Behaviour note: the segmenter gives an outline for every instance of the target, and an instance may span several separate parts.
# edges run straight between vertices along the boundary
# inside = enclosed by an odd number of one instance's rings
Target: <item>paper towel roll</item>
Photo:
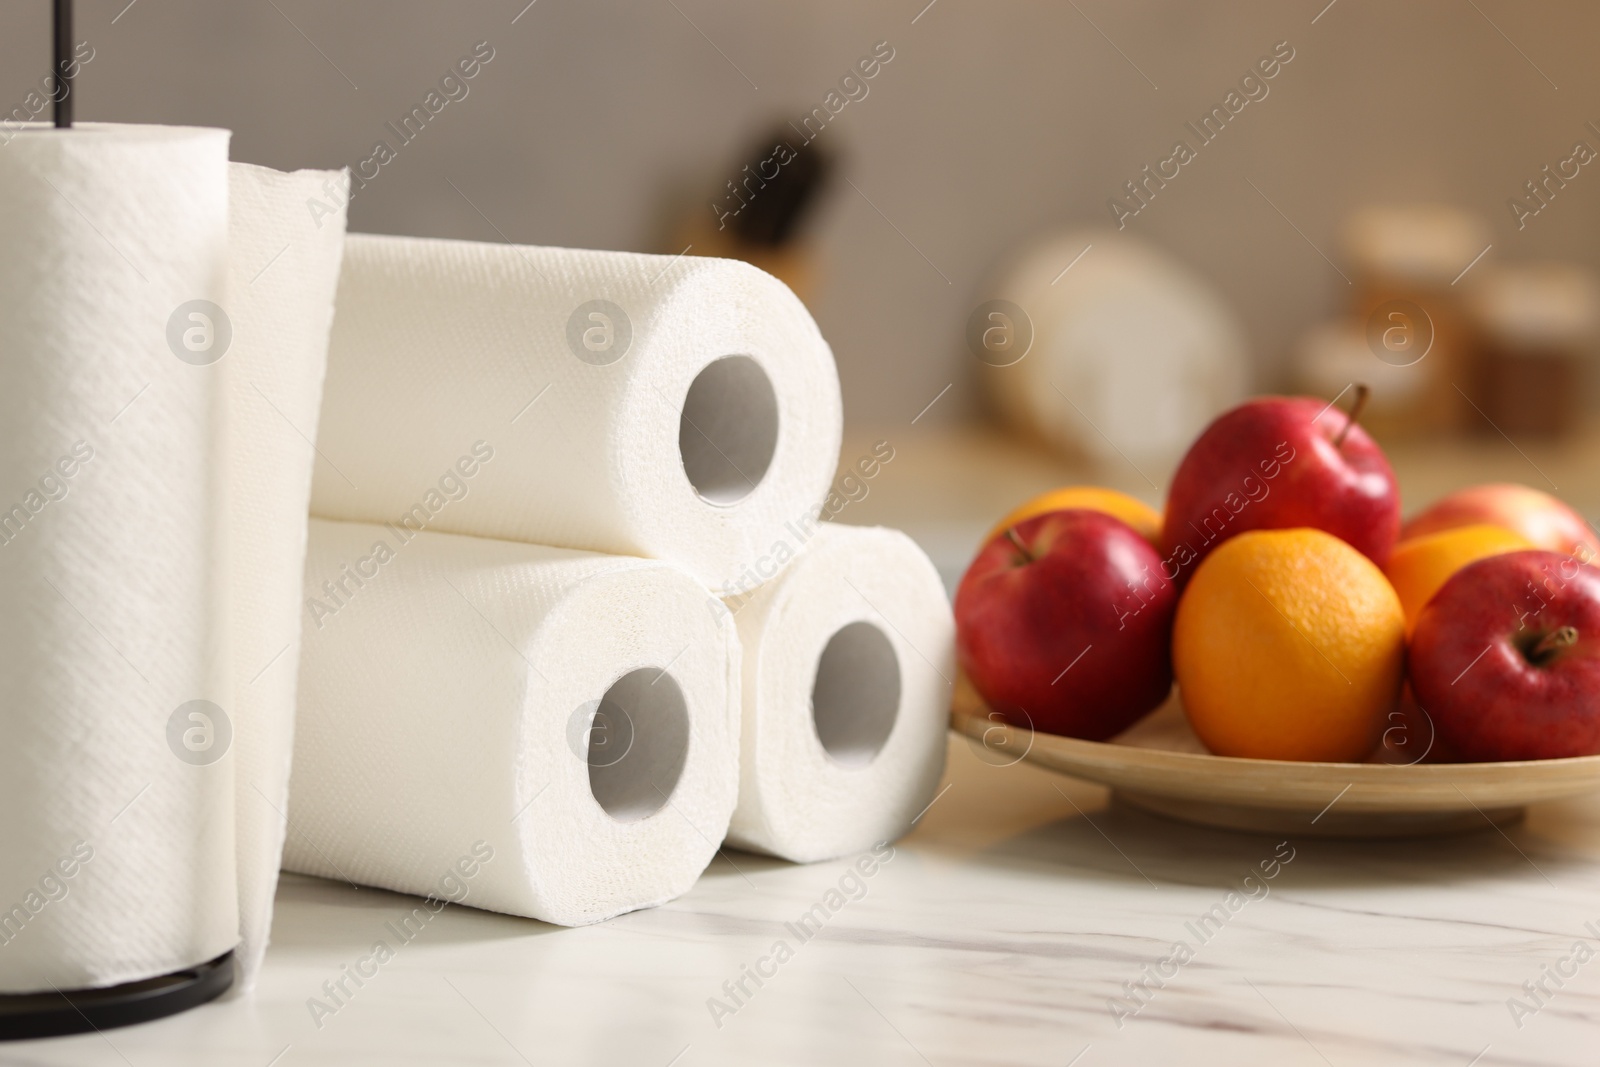
[[[739,646],[726,610],[679,568],[665,563],[382,526],[313,520],[306,576],[307,627],[304,635],[285,866],[306,873],[425,895],[566,925],[585,924],[671,899],[691,887],[722,841],[737,793]]]
[[[351,235],[341,279],[319,443],[326,460],[316,471],[312,513],[328,518],[399,523],[445,531],[672,560],[718,592],[737,591],[742,574],[781,537],[784,524],[814,513],[833,475],[841,435],[841,400],[831,353],[805,308],[781,283],[749,265],[727,260]],[[456,495],[475,445],[492,452],[465,496]]]
[[[227,721],[207,709],[229,702],[221,570],[221,372],[185,344],[188,311],[224,301],[228,243],[227,131],[85,124],[70,130],[28,128],[0,148],[0,623],[0,692],[6,693],[0,773],[0,993],[112,985],[195,965],[231,949],[238,938],[232,764],[226,757]]]
[[[935,567],[913,540],[897,530],[823,524],[789,567],[743,602],[731,601],[744,651],[740,791],[728,838],[731,844],[803,862],[845,855],[903,835],[928,803],[943,771],[954,659],[954,626],[950,605]]]
[[[231,538],[229,563],[234,675],[231,704],[236,802],[241,991],[251,986],[265,951],[284,833],[302,608],[302,582],[314,447],[309,437],[317,423],[344,232],[347,174],[321,171],[281,172],[234,162],[230,167],[230,273],[227,307],[232,336],[222,365],[228,380]]]

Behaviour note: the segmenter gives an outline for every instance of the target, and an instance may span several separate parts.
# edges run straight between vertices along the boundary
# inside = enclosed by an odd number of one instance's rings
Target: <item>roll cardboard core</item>
[[[604,693],[590,728],[587,759],[591,792],[604,811],[622,823],[647,818],[667,803],[684,769],[689,743],[688,709],[681,689],[672,676],[661,668],[640,668],[621,677]]]
[[[757,487],[767,472],[775,451],[779,430],[778,400],[768,375],[754,359],[743,355],[720,358],[706,366],[690,385],[680,418],[679,445],[684,471],[699,497],[713,504],[730,505],[744,498]]]
[[[900,664],[893,645],[881,629],[869,622],[859,621],[846,625],[832,635],[819,658],[812,694],[813,722],[819,739],[830,758],[845,766],[865,766],[874,760],[892,732],[899,709],[901,690]]]

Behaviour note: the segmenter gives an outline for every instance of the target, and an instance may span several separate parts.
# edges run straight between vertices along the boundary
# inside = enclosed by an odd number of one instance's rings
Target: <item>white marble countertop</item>
[[[314,1018],[310,1003],[417,901],[397,894],[290,876],[280,886],[272,944],[257,992],[142,1026],[47,1041],[0,1044],[0,1065],[300,1067],[322,1064],[928,1065],[1291,1064],[1594,1065],[1600,1054],[1600,832],[1600,797],[1534,807],[1522,825],[1446,838],[1367,842],[1265,837],[1202,829],[1108,806],[1106,791],[1021,764],[1007,766],[953,737],[944,791],[890,860],[807,941],[787,928],[846,877],[848,861],[799,866],[734,852],[722,854],[690,893],[667,906],[577,930],[448,906],[332,1014]],[[953,581],[991,517],[1048,485],[1090,478],[1157,498],[1131,471],[1085,473],[983,434],[925,434],[910,428],[846,441],[844,462],[885,435],[898,454],[841,520],[905,526]],[[1392,453],[1407,495],[1421,500],[1468,481],[1524,476],[1510,450],[1491,442]],[[1587,446],[1533,457],[1591,515],[1600,501],[1600,469]],[[749,965],[771,973],[734,1000],[727,989]],[[1242,879],[1279,856],[1293,856],[1269,881]],[[780,939],[793,951],[778,965],[769,956]],[[1193,958],[1173,960],[1180,940]],[[1150,989],[1130,1000],[1129,982]]]
[[[1005,766],[952,737],[946,790],[886,863],[807,941],[786,928],[840,883],[847,861],[798,866],[735,852],[722,855],[686,897],[591,928],[571,929],[448,906],[332,1014],[315,1019],[308,1003],[417,902],[401,895],[290,876],[280,886],[273,940],[258,990],[163,1021],[84,1036],[0,1045],[0,1064],[292,1066],[326,1064],[624,1064],[657,1067],[723,1064],[961,1064],[1099,1067],[1104,1064],[1593,1064],[1600,1016],[1600,932],[1600,841],[1600,800],[1536,806],[1521,826],[1437,839],[1366,842],[1271,838],[1207,830],[1107,806],[1105,792],[1023,764]],[[772,975],[735,1002],[724,988],[756,964]],[[1242,882],[1275,856],[1293,856],[1270,881]],[[1160,969],[1182,940],[1193,958]],[[1543,980],[1551,995],[1530,999],[1521,984]],[[1124,984],[1144,980],[1151,993],[1131,1002]],[[760,963],[782,939],[793,958]],[[1519,996],[1530,1009],[1514,1017],[1507,1000]],[[712,1012],[712,997],[735,1010]]]

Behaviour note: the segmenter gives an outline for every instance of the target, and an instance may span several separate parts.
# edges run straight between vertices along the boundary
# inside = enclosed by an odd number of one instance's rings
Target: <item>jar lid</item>
[[[1592,270],[1575,263],[1545,263],[1502,265],[1484,271],[1469,291],[1470,308],[1482,327],[1499,340],[1514,346],[1586,346],[1600,330],[1600,280]]]
[[[1367,207],[1354,212],[1345,220],[1344,243],[1357,268],[1370,274],[1424,284],[1449,284],[1490,243],[1487,227],[1474,215],[1440,203]]]

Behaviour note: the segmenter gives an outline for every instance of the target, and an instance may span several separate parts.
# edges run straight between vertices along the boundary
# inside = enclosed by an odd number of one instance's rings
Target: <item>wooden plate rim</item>
[[[1233,768],[1245,773],[1330,772],[1374,779],[1410,774],[1425,780],[1432,778],[1447,779],[1465,772],[1480,772],[1480,776],[1506,776],[1518,771],[1600,771],[1600,755],[1517,761],[1442,763],[1404,765],[1400,764],[1300,761],[1222,756],[1209,753],[1194,753],[1073,738],[1006,724],[1006,728],[1031,739],[1028,757],[1042,739],[1048,750],[1064,756],[1076,754],[1104,765],[1127,762],[1131,757],[1144,764],[1164,764],[1176,768]],[[1000,724],[979,714],[952,710],[951,725],[965,736],[981,740],[984,733]],[[1003,745],[1007,751],[1021,746],[1017,741]]]

